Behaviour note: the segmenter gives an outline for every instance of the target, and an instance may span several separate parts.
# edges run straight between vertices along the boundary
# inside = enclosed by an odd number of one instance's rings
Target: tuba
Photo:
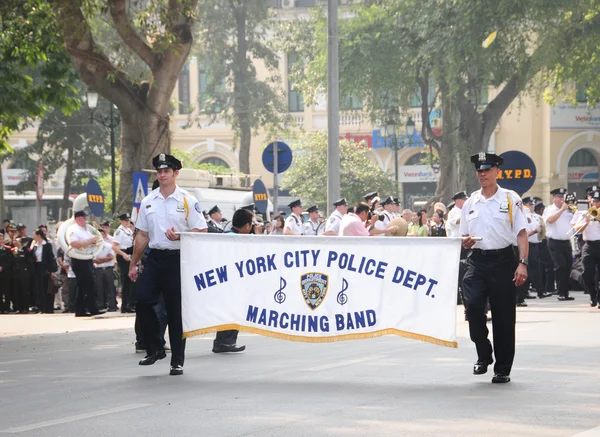
[[[57,239],[60,246],[63,250],[65,254],[72,258],[80,260],[90,260],[96,258],[98,254],[102,251],[104,243],[102,238],[99,238],[97,243],[84,248],[76,249],[71,247],[68,240],[70,235],[75,231],[77,225],[74,220],[74,212],[89,208],[86,192],[82,194],[78,195],[73,204],[73,217],[62,223],[57,233]],[[88,224],[86,226],[88,231],[95,237],[101,237],[99,230]]]
[[[406,236],[408,232],[408,224],[405,219],[401,217],[397,217],[390,221],[389,225],[392,226],[397,226],[398,230],[395,234],[392,234],[392,236]]]

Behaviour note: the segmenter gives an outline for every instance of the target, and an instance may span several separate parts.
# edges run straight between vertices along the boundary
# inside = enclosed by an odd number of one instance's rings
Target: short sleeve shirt
[[[528,224],[522,209],[523,207],[521,199],[514,191],[504,189],[498,185],[498,191],[491,197],[486,200],[479,189],[465,202],[461,212],[460,235],[469,235],[475,237],[482,237],[482,241],[478,241],[473,247],[477,249],[488,250],[502,249],[517,244],[517,235],[523,230],[528,228]],[[512,212],[512,221],[510,215]]]
[[[127,228],[122,225],[120,225],[115,232],[113,239],[113,243],[118,243],[121,250],[129,248],[133,246],[133,232],[131,229]]]
[[[325,232],[334,232],[337,236],[339,233],[340,227],[342,220],[344,216],[342,213],[337,210],[331,214],[331,215],[328,220],[325,228]]]
[[[176,186],[174,192],[165,199],[160,192],[160,187],[154,190],[142,200],[136,224],[136,228],[149,234],[149,249],[168,250],[180,250],[180,241],[170,241],[165,234],[168,229],[174,228],[176,232],[187,232],[194,229],[203,230],[207,227],[199,202],[186,191]]]
[[[582,233],[582,236],[585,241],[600,241],[600,222],[596,220],[592,220],[584,230]],[[582,215],[587,211],[578,211],[574,216],[571,222],[571,226],[576,224],[582,219]]]
[[[455,207],[448,213],[448,219],[446,225],[446,231],[448,237],[460,237],[460,233],[459,228],[460,226],[458,222],[460,220],[462,209]]]
[[[369,231],[365,227],[360,217],[353,213],[348,213],[342,219],[340,227],[339,236],[369,236]]]
[[[318,234],[317,233],[320,223],[311,221],[310,219],[303,224],[304,231],[304,235],[310,235],[314,236]]]
[[[556,240],[568,240],[567,234],[571,228],[571,221],[574,216],[567,208],[553,224],[548,223],[548,218],[559,212],[559,208],[553,204],[545,209],[543,217],[546,223],[547,237]]]
[[[87,229],[87,224],[85,228],[78,225],[69,228],[70,233],[67,237],[67,241],[71,242],[89,240],[95,236]]]
[[[104,245],[102,251],[95,257],[98,258],[105,258],[111,256],[109,255],[114,255],[111,244],[107,242],[104,242]],[[107,262],[99,264],[96,264],[96,268],[114,267],[115,263],[114,257],[113,259]]]
[[[301,218],[294,213],[293,213],[288,217],[286,218],[285,222],[284,229],[288,229],[295,235],[303,235],[304,231],[303,223]]]

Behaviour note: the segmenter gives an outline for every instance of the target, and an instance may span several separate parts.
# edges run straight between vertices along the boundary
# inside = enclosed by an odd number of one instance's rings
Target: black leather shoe
[[[146,357],[139,362],[139,365],[145,366],[149,365],[153,365],[156,361],[166,358],[166,354],[163,349],[159,351],[154,353],[155,354],[150,354],[146,355]]]
[[[229,344],[221,344],[217,345],[213,345],[212,353],[217,353],[239,352],[244,351],[246,347],[244,346],[238,346],[235,344],[227,345]]]
[[[567,296],[563,299],[567,301],[571,301],[575,300],[575,298],[570,296]]]
[[[518,307],[528,307],[528,304],[524,302],[519,302],[515,305]]]
[[[488,366],[492,364],[493,364],[493,360],[490,356],[490,358],[486,360],[478,360],[474,365],[473,370],[473,374],[476,375],[481,375],[487,373]]]
[[[568,300],[568,298],[564,296],[558,296],[557,299],[559,301],[564,301]]]
[[[596,307],[598,304],[598,302],[594,300],[590,300],[590,306],[592,307]]]
[[[510,382],[510,377],[507,375],[495,374],[491,382],[494,383],[506,383]]]
[[[545,293],[538,294],[538,298],[541,299],[546,298],[552,296],[552,293],[548,293],[544,292]]]
[[[98,310],[90,313],[91,316],[101,315],[106,313],[107,311],[104,309],[100,310]]]
[[[181,365],[177,365],[175,366],[171,366],[170,371],[170,375],[182,375],[183,373],[183,368]]]
[[[537,297],[537,296],[533,294],[529,294],[529,293],[524,296],[525,299],[536,299]]]
[[[89,313],[75,313],[75,317],[90,317],[91,314]]]

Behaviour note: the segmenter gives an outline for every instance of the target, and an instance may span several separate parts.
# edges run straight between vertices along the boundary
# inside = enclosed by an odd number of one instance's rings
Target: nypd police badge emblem
[[[311,273],[307,273],[301,276],[301,289],[303,297],[307,305],[313,310],[314,310],[322,303],[326,296],[328,289],[328,275],[320,273],[312,272]]]

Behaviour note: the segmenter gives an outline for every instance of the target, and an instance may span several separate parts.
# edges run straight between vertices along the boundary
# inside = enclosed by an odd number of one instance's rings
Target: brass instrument
[[[575,214],[578,210],[576,193],[570,193],[565,196],[565,203],[567,203],[569,212],[573,214]]]
[[[588,213],[592,220],[598,220],[599,214],[600,216],[600,211],[599,209],[594,207],[590,207],[588,210]]]
[[[390,226],[397,226],[397,231],[394,235],[393,233],[392,236],[406,236],[408,232],[408,224],[405,219],[401,217],[398,217],[390,221]]]
[[[97,237],[97,242],[94,244],[83,248],[77,249],[71,247],[69,241],[69,236],[76,230],[77,224],[75,223],[74,216],[62,223],[57,233],[57,239],[60,246],[63,250],[65,254],[73,258],[81,260],[90,260],[96,258],[98,254],[102,251],[104,243],[98,230],[89,224],[86,225],[88,231],[95,237]],[[73,215],[76,211],[83,210],[89,207],[86,193],[81,193],[75,200],[73,204]]]

